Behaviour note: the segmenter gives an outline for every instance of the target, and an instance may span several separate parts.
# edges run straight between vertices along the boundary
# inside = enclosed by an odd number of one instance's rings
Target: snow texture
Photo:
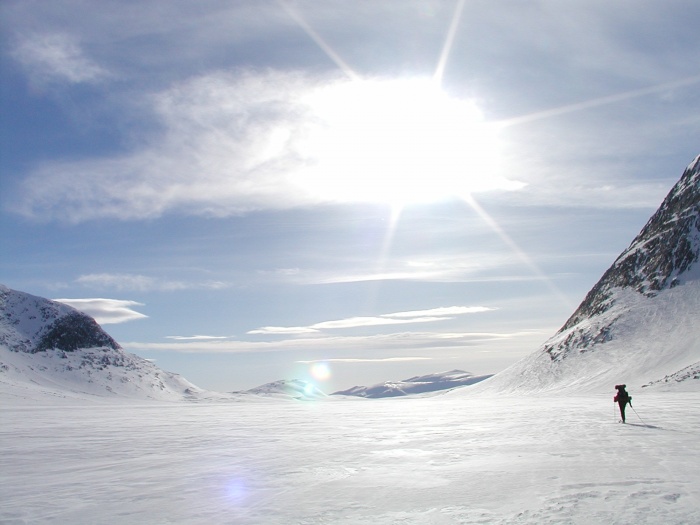
[[[471,385],[487,379],[491,375],[475,376],[471,373],[459,370],[451,371],[419,376],[395,382],[386,382],[369,387],[356,386],[346,390],[335,392],[331,395],[342,395],[373,398],[395,397],[413,394],[438,391]]]
[[[456,524],[604,524],[667,525],[700,523],[700,394],[630,390],[637,415],[628,408],[628,424],[620,424],[610,395],[536,397],[473,397],[468,386],[443,395],[372,400],[334,397],[315,402],[271,400],[233,403],[109,404],[82,406],[21,407],[2,405],[0,435],[0,524],[120,525],[125,524],[235,525]]]

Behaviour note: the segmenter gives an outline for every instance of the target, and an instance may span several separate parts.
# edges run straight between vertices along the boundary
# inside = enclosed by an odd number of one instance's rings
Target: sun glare
[[[384,202],[398,205],[415,202],[429,202],[452,196],[468,196],[475,192],[496,189],[512,189],[518,185],[498,175],[499,143],[495,128],[487,123],[475,103],[450,97],[433,81],[422,79],[404,79],[382,80],[342,80],[314,91],[305,101],[311,109],[313,120],[300,146],[300,153],[312,164],[302,176],[307,187],[322,197],[337,201]]]
[[[329,379],[331,375],[330,368],[327,363],[320,362],[316,362],[311,365],[310,370],[311,374],[316,380],[321,381],[325,381]]]

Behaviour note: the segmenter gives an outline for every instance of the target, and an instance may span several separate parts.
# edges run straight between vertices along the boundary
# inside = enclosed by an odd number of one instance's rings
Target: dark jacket
[[[631,404],[631,396],[627,393],[625,389],[621,388],[622,389],[618,389],[618,393],[617,394],[614,398],[614,402],[616,402],[622,405],[629,403]]]

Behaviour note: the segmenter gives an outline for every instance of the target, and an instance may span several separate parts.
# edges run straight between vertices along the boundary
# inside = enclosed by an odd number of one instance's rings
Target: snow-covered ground
[[[305,402],[271,399],[246,402],[91,404],[36,407],[4,404],[0,410],[0,523],[109,524],[476,524],[523,523],[542,524],[700,524],[700,393],[631,390],[638,415],[628,408],[628,425],[618,424],[611,393],[576,397],[514,397],[469,395],[468,387],[448,394],[380,400],[336,398]]]

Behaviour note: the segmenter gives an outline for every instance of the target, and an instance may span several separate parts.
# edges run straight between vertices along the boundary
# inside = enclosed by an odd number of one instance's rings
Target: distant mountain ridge
[[[35,296],[0,285],[0,394],[15,398],[45,396],[75,398],[118,397],[165,400],[193,399],[205,392],[179,376],[162,370],[147,360],[126,352],[89,316],[65,304]]]
[[[340,395],[370,398],[379,398],[394,397],[445,390],[474,384],[491,377],[490,375],[480,376],[475,376],[471,373],[460,370],[451,371],[413,377],[408,379],[393,382],[389,381],[368,387],[362,386],[356,386],[346,390],[335,392],[330,395]]]
[[[504,390],[545,390],[553,388],[597,389],[610,383],[623,382],[654,386],[669,386],[683,384],[683,388],[700,389],[700,294],[700,155],[686,169],[658,209],[628,247],[596,283],[576,310],[557,333],[537,351],[484,383],[482,387]]]
[[[280,380],[269,383],[241,392],[233,392],[233,394],[243,394],[260,396],[265,397],[271,397],[288,398],[300,400],[309,400],[320,399],[328,396],[310,382],[296,379],[290,380]]]

